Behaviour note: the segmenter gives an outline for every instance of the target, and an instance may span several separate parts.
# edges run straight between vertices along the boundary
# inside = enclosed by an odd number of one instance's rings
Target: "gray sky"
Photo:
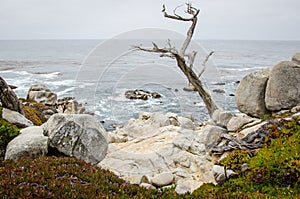
[[[188,28],[188,24],[163,18],[161,12],[162,4],[165,3],[168,11],[172,12],[173,8],[185,2],[184,0],[70,0],[0,0],[0,39],[103,39],[110,38],[124,32],[142,28],[161,28],[173,30],[178,32],[184,34]],[[227,39],[272,40],[300,40],[300,0],[190,0],[193,4],[201,9],[199,20],[195,35],[195,39]]]

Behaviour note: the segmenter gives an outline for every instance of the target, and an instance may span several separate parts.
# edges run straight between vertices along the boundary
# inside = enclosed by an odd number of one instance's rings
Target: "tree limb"
[[[182,6],[177,7],[173,10],[174,15],[169,15],[166,11],[165,5],[163,5],[162,11],[165,17],[181,21],[191,21],[192,23],[187,33],[187,36],[179,52],[175,47],[172,47],[170,42],[168,39],[168,47],[160,48],[157,44],[153,43],[153,48],[144,48],[140,46],[136,46],[132,47],[136,50],[139,50],[147,52],[158,53],[162,57],[168,57],[176,59],[178,66],[187,78],[197,91],[204,102],[209,114],[212,118],[212,114],[218,109],[221,109],[217,103],[216,103],[208,90],[204,87],[197,74],[193,70],[193,66],[194,62],[197,52],[193,51],[189,53],[185,53],[191,41],[197,22],[197,17],[200,11],[200,10],[195,8],[189,3],[187,3],[186,13],[193,16],[189,18],[185,18],[176,13],[177,9]],[[203,63],[204,67],[212,53],[211,52],[206,58]],[[205,67],[201,70],[205,71]]]
[[[214,51],[211,51],[206,57],[204,61],[203,60],[202,69],[199,73],[198,76],[199,79],[203,73],[206,69],[206,65],[209,59],[214,53]]]
[[[194,71],[193,71],[191,67],[187,66],[185,59],[181,56],[179,55],[177,51],[174,51],[171,47],[171,49],[155,47],[156,45],[151,49],[147,48],[144,48],[140,46],[136,46],[132,47],[136,50],[139,50],[147,52],[159,53],[163,55],[167,54],[171,54],[171,56],[175,58],[178,66],[188,79],[190,83],[194,86],[203,100],[210,116],[212,116],[213,112],[218,109],[221,109],[214,100],[207,89],[205,88]]]
[[[189,45],[193,35],[197,22],[197,17],[200,11],[200,10],[193,7],[192,6],[190,3],[185,4],[187,5],[186,13],[190,15],[192,15],[192,17],[188,18],[184,18],[177,14],[176,11],[178,8],[183,6],[184,5],[178,6],[173,10],[174,15],[170,15],[166,12],[165,5],[163,5],[163,12],[165,17],[168,18],[183,21],[191,21],[192,23],[187,33],[187,37],[184,42],[180,51],[180,55],[183,56],[187,55],[185,54],[186,50]]]

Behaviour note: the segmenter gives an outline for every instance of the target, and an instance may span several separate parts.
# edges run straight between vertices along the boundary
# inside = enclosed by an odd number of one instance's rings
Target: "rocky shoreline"
[[[25,113],[24,114],[2,107],[1,118],[23,128],[18,136],[9,142],[4,159],[17,160],[21,158],[36,158],[57,152],[63,156],[74,157],[102,168],[109,170],[127,182],[151,189],[163,189],[175,185],[175,191],[179,194],[191,193],[206,183],[222,184],[226,180],[236,175],[236,172],[219,165],[218,162],[226,157],[234,150],[241,149],[255,151],[261,148],[267,134],[261,130],[273,120],[285,120],[289,121],[300,116],[300,53],[294,55],[291,61],[280,62],[271,69],[256,72],[243,78],[239,84],[235,97],[238,108],[243,113],[235,114],[221,110],[215,111],[211,120],[200,125],[194,123],[191,118],[183,117],[173,113],[166,114],[141,112],[138,118],[129,120],[126,124],[118,126],[114,131],[107,132],[97,120],[90,114],[86,114],[84,107],[73,98],[65,98],[57,101],[57,95],[47,88],[41,85],[35,85],[30,88],[26,99],[21,100]],[[27,106],[38,110],[36,115],[45,118],[40,126],[36,125],[37,121],[29,121],[28,110]],[[136,95],[143,100],[153,94],[143,91],[133,91],[128,96]],[[265,116],[274,119],[268,121]]]

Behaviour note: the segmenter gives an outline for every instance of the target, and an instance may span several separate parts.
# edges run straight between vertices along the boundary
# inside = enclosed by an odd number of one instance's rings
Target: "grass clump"
[[[32,121],[34,125],[40,126],[41,125],[45,122],[46,122],[46,119],[39,110],[34,107],[30,106],[24,106],[24,110],[25,116],[28,120]]]
[[[269,132],[268,136],[266,137],[264,147],[257,152],[255,156],[248,155],[247,151],[236,151],[220,162],[225,166],[234,170],[238,170],[243,163],[248,163],[248,169],[245,173],[240,173],[236,178],[230,179],[223,184],[218,186],[211,184],[206,184],[193,193],[193,197],[208,198],[300,198],[300,131],[299,118],[296,118],[291,121],[286,121],[282,120],[266,126],[264,130]]]
[[[220,161],[219,163],[220,165],[232,170],[236,171],[240,171],[242,167],[242,165],[249,162],[251,155],[251,154],[249,151],[245,150],[238,150],[234,151],[225,158]]]
[[[47,120],[44,114],[43,115],[43,111],[50,109],[51,108],[43,104],[34,102],[30,102],[30,103],[25,104],[25,106],[23,107],[25,115],[25,117],[29,120],[33,122],[33,124],[39,126],[46,122]]]
[[[19,135],[19,129],[14,125],[10,123],[9,123],[3,119],[0,119],[0,162],[4,159],[6,148],[8,143],[14,138],[18,135]]]
[[[265,145],[254,158],[250,161],[249,166],[252,170],[251,175],[253,181],[260,184],[270,184],[277,185],[283,187],[291,187],[298,186],[300,182],[300,125],[298,124],[299,118],[298,121],[295,119],[289,122],[280,122],[273,126],[270,133],[265,141]]]

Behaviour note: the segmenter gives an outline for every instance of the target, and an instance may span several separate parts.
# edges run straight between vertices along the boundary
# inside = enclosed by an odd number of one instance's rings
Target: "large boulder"
[[[34,127],[29,127],[21,130],[19,135],[11,141],[9,143],[6,150],[5,159],[16,160],[20,158],[36,158],[42,156],[47,155],[48,151],[48,137],[44,136],[43,133],[43,128],[39,126],[32,126]]]
[[[269,69],[265,69],[267,70],[263,70],[253,73],[252,73],[244,77],[240,82],[237,88],[235,98],[236,104],[238,109],[242,112],[249,115],[257,117],[260,117],[267,113],[267,110],[265,106],[265,91],[267,83],[269,76]]]
[[[284,61],[279,63],[272,68],[270,75],[269,80],[267,84],[266,91],[265,101],[267,109],[271,111],[277,111],[283,109],[288,109],[300,104],[300,64],[296,61],[298,60],[296,56],[294,56],[293,61]]]
[[[29,127],[29,126],[33,126],[33,123],[24,116],[18,112],[17,111],[13,111],[6,108],[3,108],[2,111],[2,118],[11,123],[14,124],[20,128]]]
[[[93,116],[85,114],[56,114],[52,115],[44,126],[44,135],[49,137],[50,146],[56,148],[60,152],[72,157],[73,156],[86,162],[96,164],[100,162],[105,156],[107,151],[108,146],[107,135],[105,130],[97,120]]]
[[[50,105],[55,105],[57,101],[57,94],[53,93],[50,89],[43,85],[32,85],[29,90],[27,96],[27,100],[35,101],[36,102],[45,104]]]

